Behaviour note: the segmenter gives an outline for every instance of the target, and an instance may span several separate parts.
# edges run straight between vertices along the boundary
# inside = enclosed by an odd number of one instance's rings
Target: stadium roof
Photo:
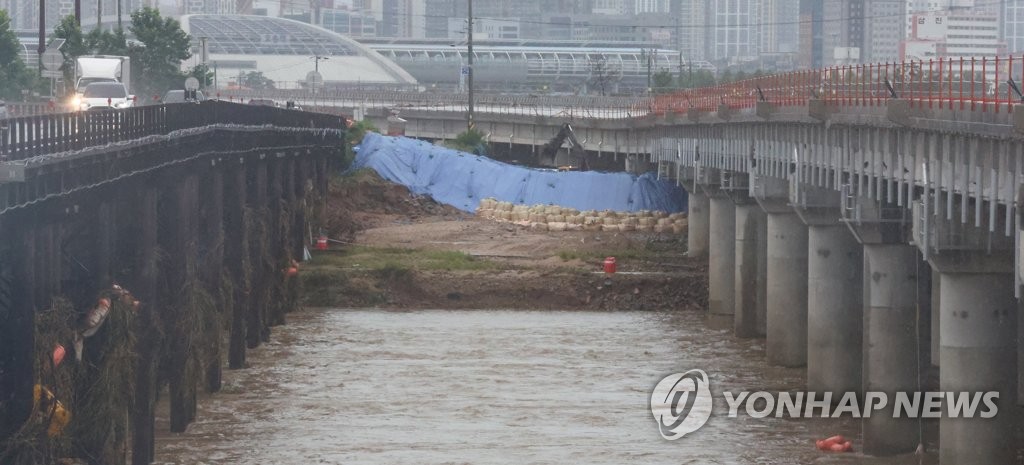
[[[308,72],[318,66],[325,83],[397,84],[402,85],[417,84],[413,77],[393,62],[361,44],[341,35],[309,24],[282,18],[246,15],[200,15],[185,15],[181,19],[182,28],[190,34],[197,49],[201,38],[206,38],[209,60],[218,67],[218,72],[233,76],[250,71],[260,71],[267,77],[280,83],[304,81]],[[321,57],[318,63],[314,63],[314,57]],[[186,63],[182,66],[190,66],[195,63]]]

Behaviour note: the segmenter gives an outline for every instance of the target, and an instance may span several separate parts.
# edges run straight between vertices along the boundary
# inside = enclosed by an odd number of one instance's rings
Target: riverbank
[[[686,234],[663,233],[580,231],[550,232],[479,218],[410,194],[405,188],[381,180],[372,173],[363,172],[332,181],[328,202],[328,232],[332,239],[330,250],[317,252],[302,268],[305,306],[354,308],[379,307],[414,309],[461,309],[498,308],[503,309],[670,310],[706,308],[706,266],[684,256]],[[617,272],[610,276],[601,271],[605,257],[616,257]]]

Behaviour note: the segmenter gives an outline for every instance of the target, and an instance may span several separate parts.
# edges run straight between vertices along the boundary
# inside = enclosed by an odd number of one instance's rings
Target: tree
[[[265,90],[274,88],[274,81],[268,78],[260,71],[251,71],[242,76],[240,84],[241,86],[256,90]]]
[[[72,82],[75,69],[75,58],[88,54],[90,50],[84,35],[78,23],[73,15],[69,15],[62,18],[59,24],[55,27],[53,37],[66,40],[64,44],[60,49],[64,58],[64,62],[61,69],[65,77],[65,82]]]
[[[141,45],[130,46],[130,53],[133,63],[133,68],[138,70],[136,82],[139,88],[147,94],[154,93],[161,93],[171,88],[180,88],[185,75],[180,70],[181,62],[191,57],[190,47],[191,37],[182,30],[179,22],[171,18],[163,18],[157,9],[146,7],[132,13],[129,29]]]
[[[188,71],[187,76],[196,78],[200,83],[200,88],[205,88],[211,86],[213,83],[214,73],[207,64],[198,64]]]
[[[699,69],[701,70],[690,71],[681,75],[679,79],[679,87],[687,89],[701,87],[712,86],[716,84],[715,76],[708,70],[704,69]]]
[[[130,55],[130,48],[127,42],[127,36],[123,29],[116,29],[112,31],[95,29],[86,36],[86,43],[91,53],[107,55],[122,56]]]
[[[673,82],[674,80],[672,75],[667,69],[663,69],[653,75],[652,79],[653,83],[653,87],[652,91],[655,93],[667,93],[674,89]]]
[[[589,61],[589,75],[588,83],[592,89],[596,89],[602,97],[607,94],[608,89],[615,80],[615,73],[608,63],[603,55],[597,58],[591,58]]]
[[[7,99],[22,99],[22,90],[34,87],[34,78],[23,62],[19,53],[22,47],[16,36],[10,27],[11,22],[6,10],[0,10],[0,97]]]

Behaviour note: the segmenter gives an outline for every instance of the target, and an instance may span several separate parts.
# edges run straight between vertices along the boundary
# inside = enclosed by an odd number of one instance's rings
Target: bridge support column
[[[218,164],[212,168],[206,176],[201,187],[204,200],[202,210],[202,235],[200,239],[204,250],[200,257],[203,263],[200,268],[207,289],[215,303],[214,327],[209,329],[212,333],[210,339],[211,346],[204,361],[205,367],[205,387],[208,392],[218,392],[222,385],[222,342],[220,322],[224,320],[222,316],[230,310],[226,308],[230,301],[222,293],[225,284],[223,279],[224,269],[224,182],[222,166]]]
[[[35,381],[34,364],[35,307],[36,303],[33,292],[36,282],[36,265],[33,259],[38,249],[35,228],[35,221],[27,215],[22,215],[15,220],[0,226],[3,235],[12,239],[0,262],[0,286],[9,299],[0,300],[0,340],[4,341],[0,346],[0,395],[0,438],[6,438],[17,431],[18,427],[30,416],[32,407],[33,385]],[[21,223],[16,228],[11,225],[16,222]]]
[[[940,280],[941,275],[934,267],[931,272],[931,289],[930,296],[932,313],[930,321],[930,332],[931,336],[930,345],[930,359],[931,365],[936,367],[940,366],[940,342],[941,338],[940,331],[940,321],[939,314],[941,302],[941,295],[940,291],[941,287]]]
[[[229,181],[225,186],[227,197],[225,212],[225,235],[231,239],[225,241],[225,258],[232,281],[233,290],[231,311],[231,320],[229,340],[229,369],[243,369],[246,361],[246,351],[247,329],[246,322],[249,306],[250,284],[249,235],[248,226],[250,213],[246,209],[248,192],[246,166],[231,166]]]
[[[202,341],[202,335],[189,333],[192,329],[191,325],[181,323],[201,317],[201,309],[193,306],[197,303],[185,296],[183,290],[190,290],[193,285],[197,286],[196,267],[198,260],[198,222],[195,215],[198,204],[198,180],[196,175],[187,175],[172,192],[171,212],[168,216],[174,226],[167,245],[169,250],[174,251],[167,269],[169,286],[167,298],[170,303],[168,315],[171,320],[165,320],[165,327],[169,328],[171,345],[169,375],[170,425],[171,432],[184,432],[189,424],[196,418],[196,379],[189,377],[189,361],[195,348],[188,341]]]
[[[735,308],[734,329],[736,336],[746,338],[756,337],[760,334],[758,324],[759,317],[766,305],[766,270],[763,266],[766,262],[766,254],[767,216],[756,203],[736,204],[735,211]]]
[[[861,391],[862,338],[863,312],[862,306],[863,290],[863,255],[861,246],[846,226],[841,224],[808,226],[808,332],[807,387],[808,391],[840,393]]]
[[[284,217],[285,211],[282,205],[284,199],[285,161],[279,158],[270,161],[268,173],[269,187],[268,192],[269,203],[267,227],[269,228],[267,236],[271,252],[270,273],[268,277],[268,289],[269,293],[266,326],[277,326],[285,324],[285,313],[287,305],[285,301],[285,287],[283,282],[286,278],[280,273],[275,273],[287,263],[284,259],[288,254],[288,248],[284,240],[283,227],[287,222]]]
[[[708,321],[711,326],[717,328],[733,327],[735,304],[735,269],[736,235],[735,231],[736,221],[735,206],[731,198],[723,195],[711,197],[710,222],[709,290],[709,308]]]
[[[158,331],[156,331],[159,305],[158,300],[158,210],[158,192],[156,188],[142,185],[136,211],[136,216],[140,232],[134,252],[134,268],[139,271],[138,276],[130,278],[130,289],[141,302],[139,316],[136,321],[136,350],[138,357],[131,418],[132,444],[132,465],[148,465],[154,461],[154,431],[157,366]]]
[[[250,233],[250,260],[252,272],[248,312],[246,318],[246,333],[247,347],[251,349],[258,347],[269,335],[266,330],[266,319],[268,294],[267,289],[266,259],[264,252],[267,247],[267,167],[263,160],[255,162],[251,167],[250,192],[249,200],[252,214],[255,215]],[[326,163],[318,163],[318,182],[322,182],[326,187]]]
[[[864,333],[863,388],[865,392],[885,392],[890,400],[885,408],[862,420],[865,453],[873,455],[892,455],[914,451],[919,442],[918,421],[912,418],[892,418],[896,392],[915,392],[918,388],[917,343],[916,325],[917,271],[918,258],[917,251],[913,246],[902,244],[864,244]]]
[[[1014,280],[1011,273],[970,273],[942,271],[940,281],[940,339],[940,388],[943,392],[976,394],[991,391],[998,391],[998,413],[992,418],[950,418],[945,414],[940,420],[940,462],[944,465],[975,464],[983,463],[996,465],[1016,463],[1015,441],[1017,381],[1016,339],[1017,317],[1017,303],[1014,298]],[[983,403],[979,411],[986,410]]]
[[[769,364],[793,367],[804,366],[807,361],[808,233],[807,228],[794,212],[767,212],[767,337],[766,350]]]
[[[709,197],[696,189],[689,192],[688,203],[689,208],[688,219],[687,256],[695,258],[706,258],[710,247],[710,206]]]

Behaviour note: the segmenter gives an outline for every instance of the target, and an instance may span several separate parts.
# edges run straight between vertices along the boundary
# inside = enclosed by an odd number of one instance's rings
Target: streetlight
[[[319,72],[319,62],[323,60],[324,61],[328,60],[330,58],[326,56],[317,55],[312,57],[315,61],[315,70],[318,74]]]
[[[475,126],[474,119],[474,98],[473,75],[473,29],[472,0],[467,0],[468,32],[467,36],[468,46],[468,68],[467,73],[468,97],[467,130],[473,130]]]

